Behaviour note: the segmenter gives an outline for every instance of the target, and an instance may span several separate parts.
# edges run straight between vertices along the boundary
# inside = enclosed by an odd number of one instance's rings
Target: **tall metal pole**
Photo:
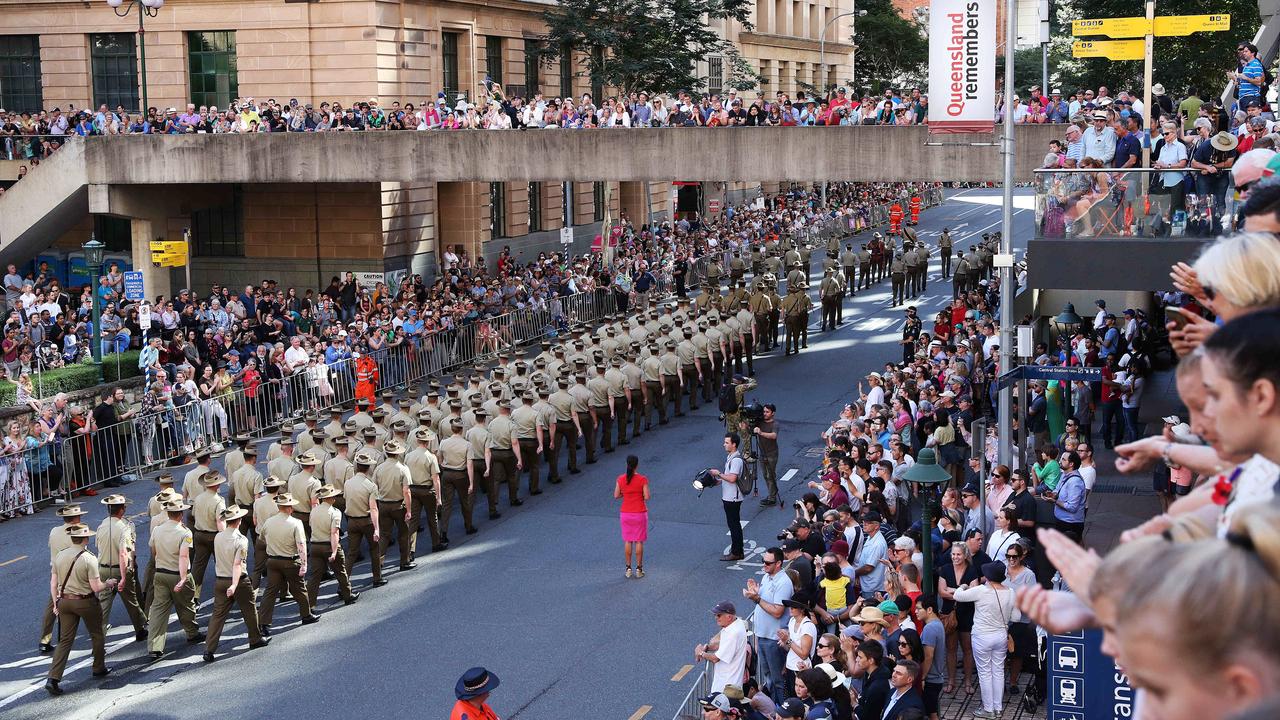
[[[1000,251],[1001,255],[1011,256],[1014,212],[1013,201],[1014,177],[1014,124],[1010,115],[1008,99],[1012,96],[1015,86],[1013,40],[1016,36],[1016,0],[1005,0],[1006,17],[1005,40],[1005,73],[1004,84],[1005,110],[1003,125],[1004,174],[1003,179],[1003,212]],[[1015,290],[1012,263],[1008,263],[1000,271],[1000,372],[1006,372],[1014,366],[1014,333],[1013,306]],[[1000,391],[998,413],[999,458],[1001,463],[1012,467],[1012,390],[1007,387]]]
[[[146,14],[145,9],[139,1],[138,12],[138,38],[139,42],[142,107],[140,113],[145,121],[147,118],[149,107],[146,58],[145,47],[145,41],[144,18]]]
[[[843,17],[857,16],[861,12],[855,9],[835,15],[824,26],[820,36],[819,51],[820,55],[819,60],[819,65],[824,75],[824,91],[829,92],[830,82],[825,63],[825,35],[831,24]],[[821,185],[820,192],[820,198],[821,206],[825,209],[827,206],[827,196],[828,182],[824,179]]]

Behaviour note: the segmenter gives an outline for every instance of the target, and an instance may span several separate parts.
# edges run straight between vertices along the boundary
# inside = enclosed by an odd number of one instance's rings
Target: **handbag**
[[[1012,634],[1008,632],[1007,628],[1011,621],[1012,612],[1009,619],[1005,619],[1002,603],[1000,602],[999,591],[993,590],[999,608],[1002,621],[1006,627],[1006,649],[1008,653],[1013,653],[1015,649],[1015,643]]]

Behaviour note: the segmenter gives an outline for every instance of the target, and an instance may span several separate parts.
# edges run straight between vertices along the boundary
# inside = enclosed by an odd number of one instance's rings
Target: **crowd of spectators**
[[[333,278],[325,288],[300,290],[268,280],[238,288],[214,283],[207,292],[187,290],[134,303],[124,297],[124,277],[118,266],[109,266],[97,289],[101,310],[100,333],[92,328],[92,288],[67,289],[42,264],[22,273],[11,264],[4,278],[6,306],[3,374],[17,385],[17,400],[40,414],[51,402],[40,393],[42,371],[69,363],[91,362],[91,338],[96,337],[107,363],[117,354],[134,349],[147,382],[135,408],[114,397],[109,410],[90,415],[82,408],[60,406],[53,420],[54,431],[32,434],[41,446],[68,436],[66,422],[79,413],[87,433],[126,419],[139,429],[141,452],[126,463],[151,464],[200,443],[226,442],[232,435],[270,427],[308,402],[327,405],[339,382],[351,382],[349,362],[362,353],[395,360],[384,369],[384,383],[395,385],[405,379],[407,358],[430,352],[445,353],[444,365],[495,354],[519,340],[503,320],[518,312],[538,322],[533,330],[555,336],[571,321],[568,298],[586,298],[621,310],[660,291],[686,295],[697,258],[715,254],[704,270],[716,281],[727,272],[722,254],[764,244],[769,239],[837,221],[853,230],[867,225],[870,207],[916,189],[904,184],[833,183],[829,188],[827,209],[820,207],[818,193],[798,187],[773,197],[733,206],[712,221],[694,215],[651,227],[620,219],[608,262],[599,251],[575,256],[541,253],[531,259],[506,246],[493,261],[449,251],[442,256],[439,276],[429,283],[416,273],[389,285],[362,286],[351,272]],[[0,505],[0,514],[27,504],[16,499]]]
[[[1100,628],[1103,652],[1114,659],[1136,691],[1131,715],[1179,720],[1239,720],[1273,717],[1280,704],[1278,529],[1280,382],[1274,359],[1280,351],[1280,245],[1274,232],[1280,219],[1280,179],[1243,183],[1245,231],[1208,244],[1196,261],[1171,267],[1173,287],[1156,298],[1169,309],[1168,342],[1177,357],[1176,388],[1189,416],[1164,416],[1162,431],[1146,436],[1135,411],[1147,365],[1157,348],[1135,309],[1118,322],[1102,301],[1078,332],[1036,348],[1035,364],[1102,366],[1101,383],[1034,383],[1027,398],[1015,398],[1015,420],[1038,453],[1033,465],[995,463],[996,431],[975,437],[974,420],[991,418],[996,397],[983,389],[997,371],[994,308],[999,285],[961,297],[927,334],[909,309],[902,330],[915,359],[867,374],[823,436],[828,455],[778,544],[762,553],[763,578],[749,580],[742,594],[753,609],[740,615],[731,601],[715,607],[721,638],[734,639],[749,619],[757,641],[736,654],[716,650],[712,694],[701,700],[710,717],[837,718],[938,717],[940,700],[951,693],[979,718],[999,717],[1007,704],[1021,702],[1029,713],[1047,696],[1041,659],[1046,635]],[[1121,535],[1120,544],[1104,557],[1083,545],[1092,484],[1097,479],[1093,445],[1114,446],[1118,471],[1151,474],[1166,511]],[[912,486],[912,468],[937,461],[953,478],[939,486]],[[933,505],[933,527],[920,526],[920,502]],[[936,580],[936,594],[924,593],[926,571]],[[1187,629],[1214,625],[1212,640]],[[1204,588],[1214,588],[1214,607],[1204,604]],[[926,544],[934,567],[924,565]]]

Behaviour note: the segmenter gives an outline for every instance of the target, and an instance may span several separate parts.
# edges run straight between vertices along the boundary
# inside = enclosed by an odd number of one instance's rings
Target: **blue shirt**
[[[790,577],[786,572],[780,571],[771,576],[767,574],[761,578],[759,593],[761,601],[779,604],[793,596],[794,590]],[[783,618],[775,618],[758,605],[751,618],[757,637],[770,638],[775,637],[777,630],[784,628],[784,622],[788,615],[784,608]]]
[[[887,555],[887,545],[882,532],[876,532],[874,536],[868,536],[864,542],[862,551],[859,556],[858,567],[871,566],[872,570],[861,577],[861,593],[863,597],[868,597],[877,591],[883,590],[885,567],[881,562]]]
[[[1141,167],[1141,160],[1140,156],[1142,151],[1141,143],[1135,135],[1131,133],[1127,133],[1124,138],[1117,138],[1115,153],[1112,163],[1114,167],[1122,167],[1130,156],[1138,156],[1138,162],[1135,163],[1134,167]]]
[[[1054,517],[1062,522],[1073,523],[1083,523],[1085,518],[1085,482],[1078,472],[1072,470],[1061,479],[1058,488],[1058,500],[1054,508]]]
[[[1243,66],[1239,72],[1247,78],[1254,79],[1264,77],[1264,70],[1262,65],[1256,57]],[[1248,82],[1238,81],[1239,92],[1238,94],[1241,99],[1260,95],[1260,86]]]

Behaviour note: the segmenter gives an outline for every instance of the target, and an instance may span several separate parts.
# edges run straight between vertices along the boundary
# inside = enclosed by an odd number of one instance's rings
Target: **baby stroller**
[[[40,371],[50,370],[64,366],[64,359],[56,345],[50,341],[45,341],[38,345],[35,352],[37,364]]]

